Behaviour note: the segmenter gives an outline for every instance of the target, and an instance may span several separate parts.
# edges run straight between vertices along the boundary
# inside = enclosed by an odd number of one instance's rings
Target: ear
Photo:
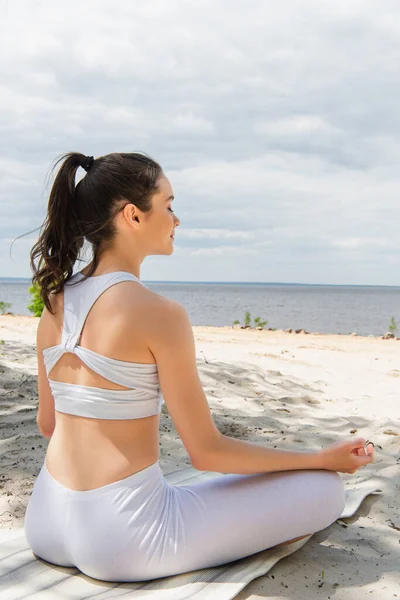
[[[134,204],[128,202],[121,211],[121,215],[124,220],[128,226],[136,228],[140,223],[140,217],[138,209]]]

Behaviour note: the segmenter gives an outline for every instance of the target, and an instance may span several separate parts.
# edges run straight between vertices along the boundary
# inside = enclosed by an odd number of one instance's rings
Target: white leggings
[[[44,463],[35,483],[27,508],[24,526],[28,543],[36,555],[53,564],[77,568],[85,574],[99,580],[125,582],[147,580],[220,565],[249,555],[297,537],[313,533],[329,526],[340,516],[344,508],[344,486],[339,473],[323,470],[303,470],[245,475],[229,474],[189,485],[170,485],[164,477],[160,466],[158,462],[126,478],[92,490],[78,491],[67,489],[52,477]]]

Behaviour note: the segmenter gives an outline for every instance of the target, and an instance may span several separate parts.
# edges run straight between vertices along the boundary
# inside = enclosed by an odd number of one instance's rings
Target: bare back
[[[122,420],[88,418],[56,411],[56,427],[49,443],[46,458],[47,468],[54,478],[67,488],[79,490],[92,489],[126,477],[159,460],[159,414],[141,418]],[[135,283],[121,282],[107,290],[96,300],[88,315],[81,334],[80,345],[100,354],[119,360],[140,363],[155,364],[155,358],[149,347],[148,340],[157,320],[162,318],[162,310],[168,300]],[[110,389],[128,389],[104,378],[93,371],[74,354],[66,352],[51,370],[51,380]],[[54,316],[48,310],[43,313],[37,335],[38,348],[44,348],[59,344],[63,325],[63,292],[53,296]]]

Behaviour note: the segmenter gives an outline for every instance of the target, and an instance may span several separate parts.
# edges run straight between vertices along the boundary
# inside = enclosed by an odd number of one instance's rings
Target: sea
[[[193,326],[231,326],[235,320],[243,325],[245,321],[245,313],[250,312],[250,325],[255,326],[255,318],[259,317],[265,328],[286,329],[304,329],[309,332],[344,334],[356,333],[362,336],[378,336],[387,333],[393,316],[399,329],[394,333],[400,337],[400,286],[319,285],[311,284],[218,282],[155,282],[142,280],[148,288],[159,294],[177,301],[185,306]],[[8,302],[12,305],[7,310],[17,315],[32,315],[27,307],[30,302],[29,290],[30,279],[0,278],[0,301]]]

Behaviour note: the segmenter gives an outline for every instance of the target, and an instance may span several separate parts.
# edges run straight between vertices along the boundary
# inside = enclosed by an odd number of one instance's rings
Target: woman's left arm
[[[38,371],[38,392],[39,402],[36,420],[40,432],[45,438],[50,438],[53,434],[55,426],[55,415],[54,400],[48,380],[42,352],[41,334],[41,330],[43,323],[43,312],[37,328],[36,340]]]

